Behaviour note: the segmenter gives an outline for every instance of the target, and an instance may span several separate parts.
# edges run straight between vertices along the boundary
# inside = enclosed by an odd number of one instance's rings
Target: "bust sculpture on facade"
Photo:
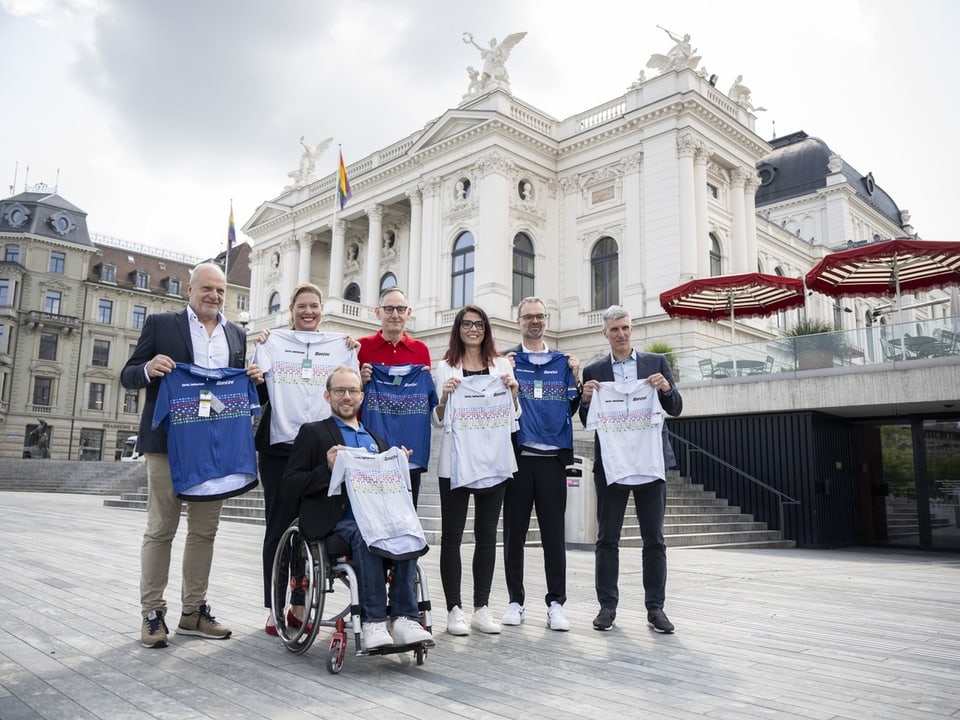
[[[657,70],[662,74],[668,71],[676,71],[686,69],[695,69],[700,60],[700,56],[696,55],[697,50],[692,47],[689,34],[684,34],[682,38],[668,30],[658,25],[659,29],[663,30],[675,44],[666,54],[652,54],[646,67]]]
[[[287,174],[293,180],[292,184],[285,187],[285,189],[294,189],[303,187],[311,183],[316,179],[315,170],[316,161],[323,153],[332,141],[332,138],[327,138],[315,146],[312,147],[305,142],[305,136],[301,136],[299,142],[303,149],[300,160],[299,168]]]
[[[471,44],[479,50],[481,55],[481,68],[479,72],[471,66],[467,68],[470,84],[465,99],[480,94],[496,87],[509,91],[509,77],[506,67],[506,62],[512,50],[525,36],[526,32],[514,33],[509,35],[498,43],[495,37],[490,39],[488,48],[483,47],[475,42],[473,34],[466,31],[463,35],[463,43]]]

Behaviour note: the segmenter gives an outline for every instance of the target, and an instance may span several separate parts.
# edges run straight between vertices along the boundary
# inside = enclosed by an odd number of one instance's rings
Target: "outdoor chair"
[[[707,358],[699,361],[699,365],[701,373],[703,379],[724,378],[729,376],[721,370],[714,368],[712,359]]]

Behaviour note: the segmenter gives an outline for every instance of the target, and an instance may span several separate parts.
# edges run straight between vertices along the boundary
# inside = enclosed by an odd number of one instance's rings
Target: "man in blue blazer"
[[[165,620],[167,609],[164,593],[168,580],[172,542],[177,530],[181,513],[181,501],[174,492],[168,456],[166,432],[161,428],[154,430],[151,426],[162,377],[174,369],[177,362],[190,363],[209,368],[245,367],[246,335],[242,328],[225,320],[221,312],[226,289],[226,280],[220,266],[205,262],[194,269],[187,284],[188,306],[182,311],[148,315],[137,345],[121,373],[121,384],[128,389],[147,388],[138,434],[138,450],[145,455],[148,477],[147,525],[141,549],[141,608],[143,617],[141,640],[145,648],[166,648],[169,633]],[[222,501],[187,502],[187,536],[183,550],[182,613],[177,633],[215,639],[227,639],[232,631],[213,617],[206,596],[215,538],[219,522]],[[246,373],[262,384],[262,375],[254,365]]]
[[[619,544],[627,501],[632,491],[643,542],[642,568],[648,623],[656,632],[673,633],[674,627],[663,611],[667,570],[663,525],[666,499],[666,481],[662,479],[635,485],[615,483],[608,485],[604,470],[600,440],[595,436],[595,456],[593,469],[597,498],[598,533],[595,552],[596,557],[595,582],[600,611],[592,623],[596,630],[609,630],[613,625],[618,604]],[[603,312],[603,333],[610,346],[610,354],[584,368],[582,397],[579,412],[581,421],[585,424],[593,394],[601,382],[645,380],[658,391],[660,403],[666,413],[676,417],[682,412],[682,399],[674,383],[668,362],[662,354],[637,352],[631,345],[632,323],[625,308],[614,305]],[[665,468],[676,466],[676,460],[664,426],[662,440]]]

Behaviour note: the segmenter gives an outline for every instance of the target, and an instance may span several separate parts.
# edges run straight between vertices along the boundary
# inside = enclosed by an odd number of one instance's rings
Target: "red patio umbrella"
[[[832,253],[821,259],[805,276],[807,287],[832,297],[860,297],[883,296],[895,297],[898,310],[898,322],[902,322],[900,296],[902,291],[917,292],[960,284],[960,243],[906,239],[897,239],[873,243]]]
[[[735,317],[765,317],[784,310],[803,306],[805,301],[804,285],[802,279],[757,273],[747,273],[734,275],[716,276],[692,280],[660,294],[660,304],[671,317],[710,320],[729,319],[731,323],[731,343],[735,345]]]

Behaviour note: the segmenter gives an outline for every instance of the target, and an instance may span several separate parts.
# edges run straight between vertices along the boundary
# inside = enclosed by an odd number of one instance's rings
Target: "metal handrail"
[[[788,504],[799,505],[801,502],[764,482],[681,436],[668,429],[668,436],[673,440],[677,440],[684,444],[685,457],[687,471],[690,472],[691,466],[691,454],[695,452],[700,453],[760,487],[776,495],[779,503],[779,529],[781,533],[785,533],[784,516],[784,505]]]

